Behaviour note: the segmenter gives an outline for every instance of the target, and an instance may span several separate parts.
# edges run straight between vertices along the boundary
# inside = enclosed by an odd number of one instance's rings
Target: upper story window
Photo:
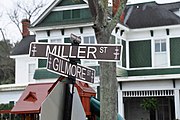
[[[176,15],[180,17],[180,8],[177,9],[173,11]]]
[[[154,43],[154,58],[153,56],[154,60],[153,58],[154,62],[153,60],[153,66],[156,67],[167,67],[168,66],[168,62],[167,47],[167,43],[166,39],[157,39],[159,40],[155,40]]]
[[[83,43],[86,44],[95,44],[95,42],[96,44],[95,39],[96,41],[95,36],[87,36],[83,37]],[[97,66],[98,64],[98,62],[97,61],[87,60],[81,60],[83,65],[88,66]]]
[[[166,52],[166,40],[165,39],[161,39],[159,40],[155,40],[155,52],[157,53],[162,52]]]
[[[50,42],[53,43],[62,43],[62,39],[51,39]]]
[[[48,42],[48,39],[40,39],[42,40],[38,40],[38,42]]]
[[[84,44],[95,44],[95,37],[93,36],[88,36],[84,37]]]
[[[64,43],[72,43],[70,37],[66,37],[68,38],[64,38]]]
[[[28,75],[29,79],[28,77],[29,80],[27,81],[32,82],[33,81],[33,77],[35,70],[35,64],[33,63],[31,64],[29,64],[28,67]]]
[[[63,11],[63,19],[66,19],[64,20],[69,19],[73,19],[80,18],[80,9],[76,9],[72,10],[69,10]]]

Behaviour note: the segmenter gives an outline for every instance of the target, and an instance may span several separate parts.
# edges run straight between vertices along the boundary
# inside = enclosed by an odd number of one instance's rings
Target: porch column
[[[124,108],[123,97],[122,90],[120,90],[120,86],[118,86],[118,112],[124,119]]]
[[[180,97],[179,92],[180,94],[179,89],[175,89],[177,90],[174,90],[174,95],[175,109],[175,116],[176,120],[180,120]]]

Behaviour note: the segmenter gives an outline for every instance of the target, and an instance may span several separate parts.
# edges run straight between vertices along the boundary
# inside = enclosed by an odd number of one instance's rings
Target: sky
[[[10,21],[7,15],[7,11],[9,11],[11,9],[17,7],[15,6],[17,1],[22,1],[22,2],[26,0],[0,0],[0,29],[2,29],[2,31],[5,37],[5,39],[10,39],[11,43],[16,43],[16,42],[21,40],[21,35],[18,31],[17,27]],[[140,3],[144,2],[155,1],[160,4],[175,2],[176,2],[180,1],[180,0],[128,0],[128,4],[133,4]],[[48,0],[47,6],[46,7],[51,3],[55,0]],[[3,38],[1,32],[0,33],[0,40],[4,39]],[[39,0],[27,0],[30,1],[36,1],[36,2]],[[47,0],[43,0],[45,1]]]

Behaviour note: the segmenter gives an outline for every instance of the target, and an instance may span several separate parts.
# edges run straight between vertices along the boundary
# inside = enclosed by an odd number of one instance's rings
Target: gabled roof
[[[35,42],[35,35],[30,35],[22,39],[18,45],[12,50],[11,55],[24,55],[29,54],[29,50],[30,44],[31,42]]]
[[[32,24],[32,26],[36,26],[36,24],[37,24],[45,18],[43,17],[46,17],[50,12],[61,0],[55,0],[50,4],[51,5],[47,7],[43,12]]]
[[[179,10],[180,8],[180,2],[175,2],[173,3],[161,4],[161,7],[170,11]]]
[[[134,29],[140,28],[155,27],[161,26],[172,25],[180,24],[180,17],[175,14],[171,11],[172,9],[180,7],[180,1],[177,5],[177,3],[165,4],[166,5],[161,4],[157,4],[156,2],[149,2],[147,3],[143,3],[131,5],[127,5],[125,11],[125,15],[124,19],[123,24],[127,25],[129,28]]]
[[[49,91],[53,85],[53,83],[40,83],[38,84],[30,84],[28,85],[23,93],[19,99],[16,104],[11,111],[11,113],[19,114],[26,113],[39,113],[40,111],[41,105],[42,103],[46,98],[49,93]]]
[[[68,5],[68,1],[69,1],[71,0],[55,0],[46,8],[48,9],[44,10],[44,12],[36,19],[32,25],[32,27],[35,27],[36,26],[46,18],[51,12],[54,8],[61,5],[61,3],[65,5],[65,6]],[[81,4],[82,2],[83,1],[85,3],[87,3],[87,0],[81,0],[80,1]],[[72,2],[72,0],[70,1]]]

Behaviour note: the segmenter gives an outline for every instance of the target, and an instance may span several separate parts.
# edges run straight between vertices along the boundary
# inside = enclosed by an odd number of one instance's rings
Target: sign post
[[[72,44],[58,44],[40,43],[32,42],[30,46],[29,53],[30,57],[40,57],[47,58],[47,70],[59,74],[68,78],[69,80],[67,84],[66,85],[66,95],[65,100],[66,102],[64,110],[65,112],[63,120],[71,120],[72,104],[73,99],[74,87],[76,80],[80,80],[86,82],[94,83],[95,74],[95,70],[91,68],[83,66],[77,63],[81,59],[88,59],[102,61],[117,61],[121,60],[122,54],[122,45],[110,44],[106,44],[82,45],[78,45],[82,42],[80,37],[73,34],[71,34],[70,37]],[[70,90],[70,84],[72,84],[72,89],[70,93]]]

